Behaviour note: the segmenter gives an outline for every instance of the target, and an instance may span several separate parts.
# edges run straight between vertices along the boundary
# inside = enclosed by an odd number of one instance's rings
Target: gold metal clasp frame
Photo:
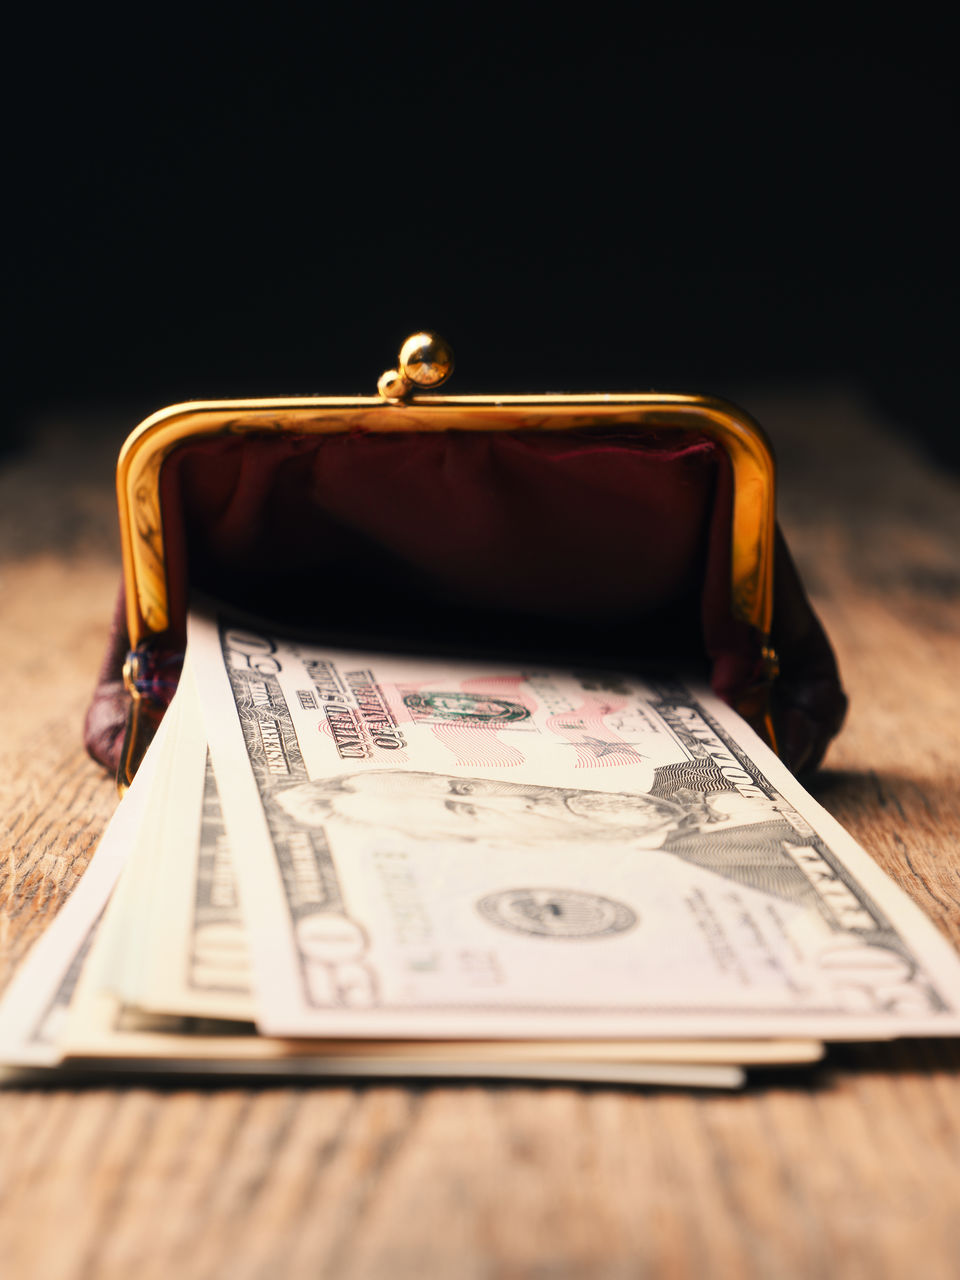
[[[732,469],[731,606],[734,617],[756,629],[762,639],[768,678],[776,674],[776,657],[769,640],[772,617],[775,502],[775,469],[771,448],[760,426],[743,411],[719,399],[691,395],[648,393],[632,394],[482,396],[410,395],[414,387],[439,385],[453,368],[449,347],[425,347],[423,340],[439,342],[433,334],[417,334],[403,346],[413,357],[381,377],[379,396],[241,400],[184,403],[168,407],[148,417],[126,440],[118,459],[117,486],[129,637],[132,651],[170,630],[171,618],[159,480],[165,461],[181,443],[204,438],[255,433],[335,434],[348,432],[573,431],[603,426],[655,431],[693,431],[715,441],[727,453]],[[119,785],[128,786],[159,719],[142,702],[134,680],[127,680],[133,705],[120,766]],[[773,728],[766,716],[767,734],[773,743]]]

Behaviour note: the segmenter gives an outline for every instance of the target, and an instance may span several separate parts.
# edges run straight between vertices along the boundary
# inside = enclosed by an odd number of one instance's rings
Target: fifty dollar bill
[[[247,927],[260,1029],[280,1036],[495,1037],[807,1036],[841,1038],[957,1033],[960,963],[936,930],[737,717],[705,689],[624,676],[332,650],[219,619],[191,618],[190,645]]]

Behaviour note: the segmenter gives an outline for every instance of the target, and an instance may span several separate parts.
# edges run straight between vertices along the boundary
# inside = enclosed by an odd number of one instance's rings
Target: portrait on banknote
[[[306,827],[322,827],[331,822],[364,826],[372,831],[392,831],[416,839],[506,845],[522,857],[524,849],[538,851],[546,844],[585,845],[611,842],[628,849],[670,854],[751,888],[794,902],[818,902],[817,895],[784,846],[797,836],[769,799],[745,798],[733,790],[699,793],[686,786],[669,794],[617,793],[548,786],[486,778],[467,778],[398,770],[381,770],[302,782],[273,794],[273,799],[290,818]]]

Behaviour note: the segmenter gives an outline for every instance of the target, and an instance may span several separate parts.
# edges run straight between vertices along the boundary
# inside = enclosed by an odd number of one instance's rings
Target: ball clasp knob
[[[395,369],[391,369],[384,372],[378,380],[377,389],[380,396],[388,400],[401,400],[410,390],[411,384]]]
[[[452,350],[442,337],[435,333],[425,331],[416,333],[405,341],[399,354],[399,372],[410,382],[421,388],[432,388],[442,385],[453,371],[454,363]]]
[[[407,338],[400,351],[397,369],[387,370],[378,381],[378,392],[384,399],[401,400],[415,389],[431,389],[442,385],[450,376],[454,367],[453,351],[445,340],[437,334],[429,331],[420,331]]]

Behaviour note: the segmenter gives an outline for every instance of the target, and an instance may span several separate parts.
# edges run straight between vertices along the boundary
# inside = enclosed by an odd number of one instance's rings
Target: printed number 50
[[[276,645],[269,639],[250,632],[238,630],[228,630],[223,639],[237,667],[245,667],[262,675],[278,674],[281,669],[278,659],[272,655],[276,652]]]

